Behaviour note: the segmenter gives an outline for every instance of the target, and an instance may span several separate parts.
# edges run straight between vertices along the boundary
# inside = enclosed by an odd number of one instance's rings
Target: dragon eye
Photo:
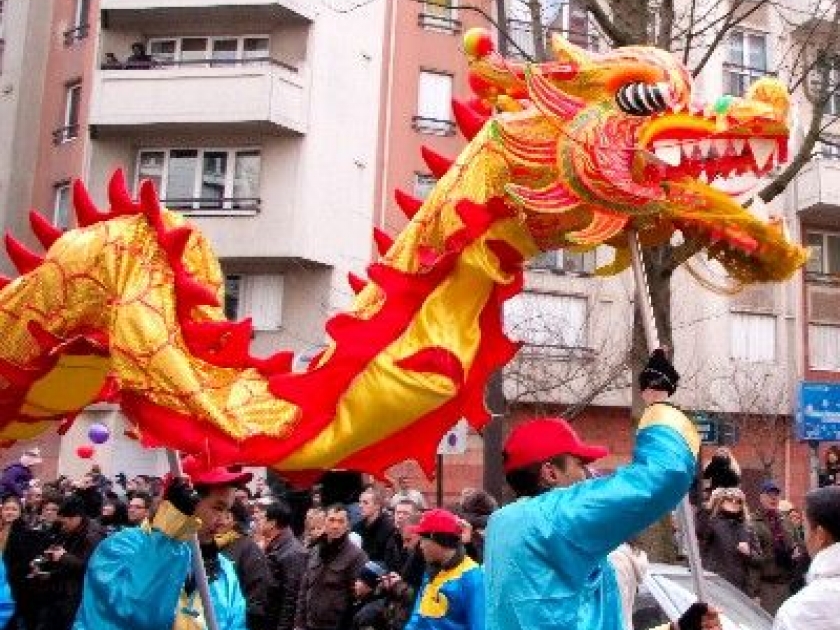
[[[671,106],[671,96],[670,89],[667,83],[659,83],[652,85],[637,82],[624,85],[617,92],[615,98],[619,109],[627,114],[635,116],[648,116],[654,113],[664,111]]]

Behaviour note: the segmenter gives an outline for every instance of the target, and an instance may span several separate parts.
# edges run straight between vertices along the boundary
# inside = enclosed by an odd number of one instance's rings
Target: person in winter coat
[[[360,494],[359,503],[362,519],[353,527],[353,531],[361,536],[362,542],[362,547],[369,559],[379,562],[385,562],[389,542],[395,532],[395,525],[389,514],[385,510],[385,498],[381,490],[372,485]]]
[[[307,566],[308,552],[292,530],[294,517],[291,507],[284,501],[274,500],[265,506],[264,518],[262,522],[262,535],[265,542],[265,550],[268,580],[267,589],[266,628],[272,630],[293,630],[296,613],[297,599],[302,578]]]
[[[35,476],[33,469],[43,463],[38,447],[28,449],[20,456],[19,461],[8,466],[4,469],[0,478],[0,499],[10,496],[15,496],[22,500]]]
[[[351,630],[388,630],[385,612],[387,601],[382,591],[379,587],[381,581],[387,574],[387,570],[380,564],[369,560],[363,566],[356,578],[354,585],[354,597],[350,612],[351,622],[350,626]]]
[[[769,480],[762,484],[759,496],[760,504],[753,514],[752,523],[757,564],[758,594],[762,607],[773,616],[782,603],[789,597],[791,584],[795,576],[796,564],[802,552],[796,544],[796,536],[792,525],[779,508],[781,490],[775,481]]]
[[[826,450],[824,457],[824,467],[819,473],[819,486],[822,487],[836,485],[840,485],[840,447],[833,445]]]
[[[718,488],[734,488],[740,485],[741,472],[740,467],[731,452],[727,447],[720,447],[716,451],[703,471],[703,479],[708,481],[710,490],[713,491]]]
[[[461,537],[461,523],[456,515],[444,509],[434,509],[424,513],[415,530],[420,537],[420,547],[427,564],[427,572],[413,611],[404,630],[484,630],[486,617],[485,602],[484,575],[481,567],[466,555]]]
[[[368,559],[364,551],[350,541],[350,519],[347,508],[342,504],[332,504],[326,510],[325,533],[310,552],[306,569],[303,576],[296,609],[295,628],[301,630],[346,630],[350,622],[348,613],[352,602],[354,582],[361,568]]]
[[[811,491],[805,498],[805,514],[807,529],[806,545],[812,560],[807,576],[807,586],[785,602],[778,610],[772,630],[835,630],[839,627],[837,603],[840,599],[840,487],[832,486]]]
[[[104,533],[95,521],[87,517],[85,504],[82,499],[76,496],[71,496],[64,499],[58,511],[60,530],[50,545],[44,549],[31,579],[41,584],[46,590],[46,597],[38,613],[36,627],[40,630],[70,630],[75,616],[81,602],[85,573],[90,558],[104,537]]]
[[[700,510],[697,515],[697,534],[704,568],[715,572],[745,593],[752,596],[750,581],[750,571],[755,562],[755,551],[752,546],[744,493],[739,488],[717,488],[712,494],[708,511]]]
[[[269,628],[275,630],[276,626],[266,625],[267,587],[269,576],[266,557],[263,551],[248,534],[248,522],[250,517],[246,506],[238,500],[234,500],[230,510],[225,513],[219,533],[216,534],[215,539],[220,552],[234,564],[239,583],[246,601],[246,625],[248,630],[261,630]]]

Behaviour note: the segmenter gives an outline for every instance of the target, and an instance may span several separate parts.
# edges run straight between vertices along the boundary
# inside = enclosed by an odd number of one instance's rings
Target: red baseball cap
[[[182,461],[183,471],[190,479],[193,485],[202,486],[216,486],[229,485],[234,486],[248,483],[252,478],[252,473],[238,470],[232,467],[219,467],[209,468],[205,466],[196,458],[192,456],[187,456]]]
[[[604,446],[587,444],[582,441],[570,425],[563,418],[542,418],[529,421],[516,426],[508,437],[503,449],[504,465],[505,472],[509,472],[529,465],[546,461],[558,455],[568,454],[579,458],[587,464],[608,455],[610,451]]]
[[[419,523],[412,528],[414,532],[420,535],[435,534],[450,534],[460,536],[461,532],[461,527],[458,519],[454,513],[444,509],[436,508],[424,512]]]

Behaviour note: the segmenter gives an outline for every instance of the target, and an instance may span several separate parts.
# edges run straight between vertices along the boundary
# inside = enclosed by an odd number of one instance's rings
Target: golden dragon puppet
[[[202,456],[214,464],[264,464],[283,472],[346,468],[381,473],[390,465],[412,457],[429,472],[440,436],[462,416],[479,429],[487,420],[483,394],[488,375],[511,359],[519,347],[503,334],[501,304],[522,289],[523,262],[547,249],[610,246],[617,251],[614,262],[599,271],[616,274],[627,265],[627,236],[633,229],[645,247],[667,242],[677,232],[703,243],[707,254],[743,283],[782,280],[802,265],[807,255],[775,226],[758,219],[703,179],[748,172],[762,174],[786,158],[788,95],[774,79],[762,79],[742,98],[725,97],[706,107],[692,106],[692,82],[684,67],[667,52],[637,46],[594,55],[554,37],[555,61],[532,65],[507,62],[496,53],[486,32],[470,31],[464,40],[476,99],[454,105],[456,119],[469,144],[454,162],[426,149],[423,155],[439,182],[423,203],[398,191],[395,199],[411,220],[394,241],[378,229],[373,234],[382,257],[368,268],[368,278],[349,277],[356,296],[350,308],[326,322],[327,348],[304,372],[291,371],[291,352],[260,360],[249,355],[250,322],[227,322],[219,306],[223,282],[219,266],[205,239],[180,216],[161,207],[151,182],[141,183],[138,198],[132,198],[119,171],[109,186],[110,208],[98,211],[80,181],[73,186],[78,228],[62,233],[36,213],[31,214],[32,229],[48,251],[42,258],[7,235],[8,254],[22,275],[6,284],[0,295],[0,440],[24,440],[71,418],[113,384],[124,413],[148,446],[163,446]]]

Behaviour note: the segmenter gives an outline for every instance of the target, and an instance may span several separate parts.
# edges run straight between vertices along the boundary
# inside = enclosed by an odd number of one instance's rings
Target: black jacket
[[[220,548],[220,552],[234,564],[240,586],[246,602],[246,623],[248,630],[262,630],[274,627],[265,625],[267,601],[267,591],[269,575],[265,554],[255,542],[248,535],[239,535],[225,545]]]
[[[389,541],[392,537],[395,530],[395,526],[390,516],[383,512],[370,524],[364,518],[352,529],[362,537],[362,547],[370,560],[385,563]]]
[[[308,553],[302,544],[293,534],[291,530],[286,530],[269,542],[265,550],[269,578],[266,614],[266,630],[292,630],[295,626],[295,616],[301,581],[307,566]]]

